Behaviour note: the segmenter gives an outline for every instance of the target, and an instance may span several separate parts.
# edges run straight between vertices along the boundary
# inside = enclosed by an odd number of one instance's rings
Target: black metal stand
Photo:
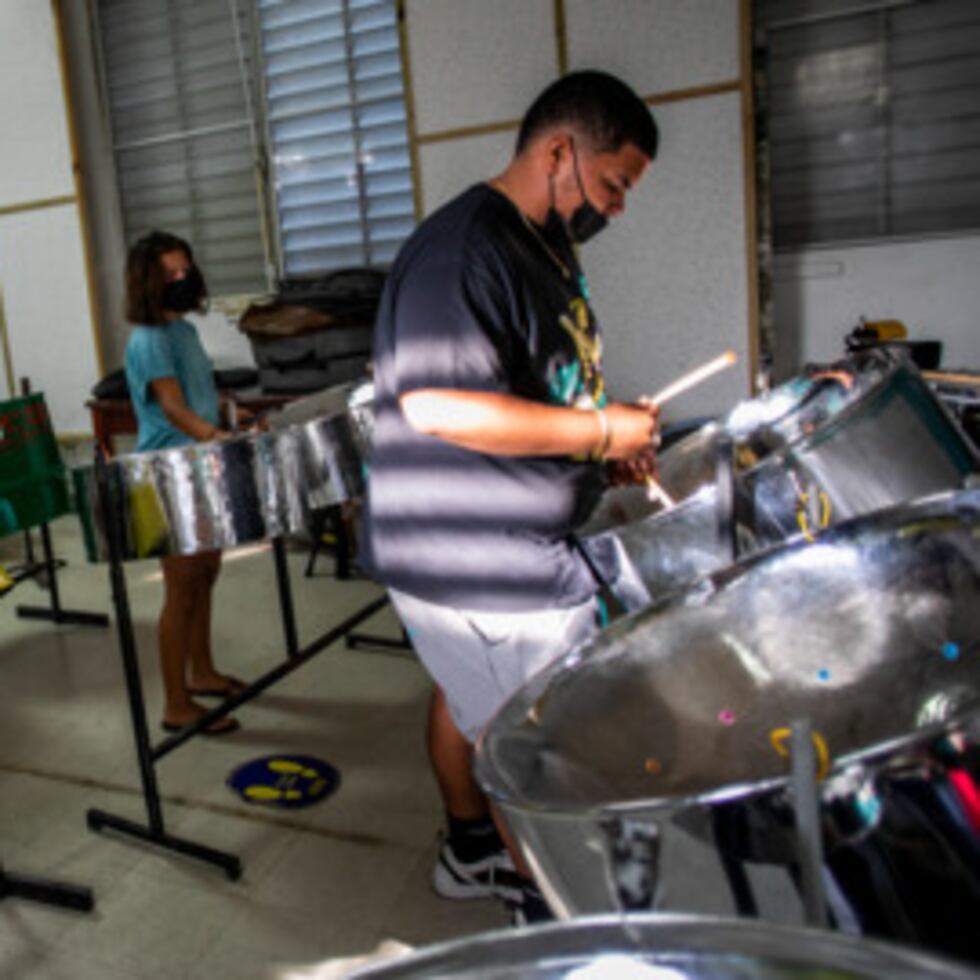
[[[758,918],[758,905],[742,860],[737,856],[740,850],[739,836],[730,815],[723,806],[711,810],[713,832],[715,839],[716,849],[739,917]]]
[[[58,907],[87,912],[94,908],[94,898],[91,889],[83,886],[36,877],[10,873],[0,865],[0,901],[9,897],[20,898]]]
[[[340,506],[334,506],[315,512],[311,534],[313,543],[304,573],[306,577],[313,577],[316,559],[324,546],[323,536],[328,526],[334,538],[335,577],[339,580],[348,580],[351,576],[350,556],[351,552],[351,542]]]
[[[95,832],[110,829],[136,839],[220,867],[232,881],[241,876],[241,862],[237,856],[170,835],[166,832],[154,764],[218,720],[253,698],[348,633],[383,607],[388,598],[382,595],[301,649],[298,645],[295,618],[284,545],[281,539],[273,539],[273,551],[287,652],[287,659],[197,719],[154,746],[150,741],[133,628],[121,555],[120,531],[116,521],[115,490],[109,480],[105,463],[97,458],[96,470],[103,517],[108,541],[110,579],[118,633],[147,817],[146,825],[96,809],[87,811],[87,824]]]
[[[43,554],[43,561],[35,563],[30,532],[25,530],[26,539],[28,543],[28,561],[25,567],[17,572],[14,577],[17,581],[46,571],[50,602],[50,607],[17,606],[15,610],[19,618],[50,621],[61,626],[67,624],[102,627],[108,626],[109,620],[106,614],[62,609],[57,578],[57,569],[61,563],[54,557],[49,527],[46,523],[40,525]]]
[[[345,638],[345,644],[348,649],[357,649],[370,652],[393,653],[401,655],[411,655],[413,651],[405,629],[401,626],[401,637],[396,639],[368,633],[348,633]],[[379,609],[389,602],[388,598],[384,596],[384,602],[378,607]]]
[[[317,556],[324,546],[323,535],[328,526],[334,537],[335,545],[335,577],[339,580],[347,580],[351,578],[351,544],[340,506],[334,506],[318,512],[315,516],[312,534],[313,544],[305,572],[305,577],[312,577]],[[345,644],[348,649],[357,649],[374,652],[405,654],[413,652],[407,636],[403,628],[400,638],[392,638],[366,633],[348,633],[345,638]]]

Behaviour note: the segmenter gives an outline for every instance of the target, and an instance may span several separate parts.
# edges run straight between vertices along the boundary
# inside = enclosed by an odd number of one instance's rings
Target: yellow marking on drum
[[[651,775],[658,775],[662,769],[660,762],[655,758],[646,758],[644,764],[644,768],[647,773]]]
[[[535,701],[528,710],[527,715],[530,722],[536,725],[541,725],[541,713],[543,710],[549,693],[546,689]]]
[[[953,530],[957,530],[962,527],[962,523],[957,517],[942,517],[928,518],[920,521],[911,523],[898,530],[898,537],[902,539],[917,536],[926,532]],[[977,535],[977,527],[972,534]]]
[[[817,780],[822,781],[829,772],[830,764],[830,755],[826,741],[820,733],[815,730],[810,734],[818,757]],[[771,730],[769,738],[773,748],[781,757],[788,758],[790,754],[788,742],[791,737],[791,728],[783,727]]]
[[[799,492],[796,513],[797,521],[805,539],[811,543],[815,541],[815,537],[809,523],[809,519],[806,508],[811,496],[809,492]],[[818,494],[818,500],[820,504],[819,530],[828,527],[831,519],[832,509],[830,498],[825,491],[821,490]]]
[[[736,468],[740,471],[744,471],[752,468],[759,462],[760,458],[753,448],[747,445],[739,445],[735,451],[735,460]]]

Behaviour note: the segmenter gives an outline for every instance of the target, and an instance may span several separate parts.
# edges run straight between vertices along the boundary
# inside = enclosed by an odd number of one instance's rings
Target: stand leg
[[[94,908],[94,898],[91,889],[83,886],[41,878],[7,872],[0,865],[0,900],[10,897],[20,898],[44,904],[86,912]]]
[[[88,827],[96,833],[107,829],[191,858],[214,865],[224,870],[229,880],[235,881],[241,878],[242,867],[240,859],[235,855],[168,834],[161,829],[156,831],[128,819],[114,815],[98,809],[89,809],[86,816]]]
[[[112,488],[105,463],[98,459],[97,468],[103,518],[107,532],[110,560],[109,576],[116,614],[117,630],[147,815],[148,827],[98,810],[89,810],[87,815],[88,827],[96,832],[110,828],[156,845],[221,867],[233,881],[242,874],[239,857],[168,835],[165,830],[154,766],[154,755],[149,736],[134,633],[124,573],[120,557],[119,529],[116,520]]]
[[[758,918],[758,906],[747,874],[743,863],[736,855],[736,836],[730,820],[721,808],[712,808],[712,820],[716,849],[736,907],[737,913],[740,917]]]
[[[297,655],[299,648],[289,575],[284,542],[281,537],[276,537],[273,541],[273,551],[277,582],[287,655],[292,658]]]
[[[326,509],[315,512],[311,532],[313,543],[304,574],[308,578],[313,576],[316,560],[324,545],[322,537],[328,525],[335,539],[335,577],[339,580],[348,580],[351,576],[350,558],[351,548],[350,534],[345,523],[341,506],[332,506]]]
[[[313,576],[316,559],[322,547],[322,536],[324,528],[324,516],[322,511],[318,510],[312,514],[312,527],[310,531],[312,541],[312,545],[305,570],[304,575],[308,578]]]
[[[57,578],[57,563],[54,557],[51,542],[50,530],[48,524],[41,524],[40,528],[44,558],[41,567],[46,568],[49,580],[50,608],[23,606],[15,607],[19,618],[50,621],[60,625],[67,624],[106,627],[109,621],[105,614],[62,609]],[[30,541],[29,532],[26,540]]]
[[[359,649],[372,652],[411,654],[412,648],[406,632],[402,626],[400,638],[394,639],[373,634],[349,632],[345,638],[345,644],[348,649]]]

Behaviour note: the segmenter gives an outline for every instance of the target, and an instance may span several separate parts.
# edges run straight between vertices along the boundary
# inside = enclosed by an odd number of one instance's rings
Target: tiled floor
[[[91,885],[98,903],[92,915],[74,914],[11,898],[0,903],[0,978],[267,978],[283,964],[309,964],[370,950],[387,937],[415,946],[506,925],[505,912],[491,901],[460,903],[438,899],[428,886],[442,811],[425,755],[423,733],[429,682],[413,658],[330,647],[238,712],[242,731],[222,739],[194,739],[156,766],[168,832],[240,855],[245,871],[236,883],[211,866],[86,829],[85,812],[93,806],[142,822],[145,818],[115,630],[20,620],[15,605],[47,603],[47,592],[27,580],[0,602],[0,860],[11,870]],[[281,661],[284,649],[270,552],[228,557],[218,586],[213,635],[218,665],[240,676],[254,677]],[[340,769],[342,783],[334,796],[314,806],[290,812],[245,805],[224,785],[228,772],[249,759],[276,751],[299,752],[324,759]],[[301,644],[307,642],[379,593],[368,582],[337,583],[328,558],[322,558],[315,579],[303,578],[304,552],[289,555]],[[161,701],[154,634],[162,590],[156,562],[126,565],[128,589],[139,646],[143,686],[155,739]],[[111,612],[107,566],[85,563],[77,522],[65,517],[53,524],[56,552],[68,562],[57,579],[65,607]],[[12,566],[23,559],[22,535],[0,539],[0,562]],[[371,630],[396,635],[394,622],[386,611],[370,622]]]
[[[27,621],[14,615],[17,604],[46,604],[47,592],[27,580],[0,602],[0,858],[10,870],[74,881],[94,888],[97,905],[93,914],[73,914],[15,899],[0,902],[0,980],[275,978],[287,964],[307,965],[370,951],[386,938],[415,946],[507,926],[506,913],[492,901],[452,902],[436,898],[429,885],[442,813],[422,741],[430,683],[412,656],[348,650],[336,643],[237,712],[243,729],[227,738],[195,738],[156,766],[167,832],[241,856],[243,879],[233,883],[214,867],[86,828],[85,814],[90,807],[146,822],[115,630]],[[284,647],[271,553],[255,548],[227,555],[216,593],[213,642],[219,667],[242,677],[255,677],[282,661]],[[342,783],[334,796],[308,808],[288,812],[246,805],[225,786],[228,773],[248,759],[278,751],[315,755],[339,768]],[[306,553],[298,548],[288,553],[301,643],[308,642],[379,594],[371,583],[334,581],[330,559],[322,558],[314,578],[303,577]],[[126,574],[149,718],[156,738],[161,699],[154,630],[162,593],[157,562],[128,563]],[[711,853],[689,841],[669,855],[668,908],[723,914],[733,911]],[[69,516],[53,524],[56,552],[67,561],[58,578],[63,604],[71,609],[111,612],[108,568],[85,562],[78,523]],[[754,880],[767,917],[798,921],[798,904],[783,880],[765,879]],[[23,559],[23,537],[0,538],[0,562],[11,566]],[[370,622],[371,631],[398,635],[387,609]]]

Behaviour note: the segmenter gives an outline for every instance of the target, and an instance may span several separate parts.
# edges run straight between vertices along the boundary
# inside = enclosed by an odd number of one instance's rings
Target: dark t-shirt
[[[501,392],[544,403],[585,407],[605,404],[599,361],[599,334],[573,254],[531,228],[508,198],[486,185],[476,185],[430,216],[405,244],[390,271],[378,315],[374,337],[375,423],[361,552],[362,565],[377,581],[429,601],[464,609],[510,611],[572,606],[588,599],[596,584],[569,539],[570,531],[588,517],[605,485],[602,467],[585,459],[561,457],[508,457],[480,453],[413,431],[399,408],[399,395],[424,388]]]

